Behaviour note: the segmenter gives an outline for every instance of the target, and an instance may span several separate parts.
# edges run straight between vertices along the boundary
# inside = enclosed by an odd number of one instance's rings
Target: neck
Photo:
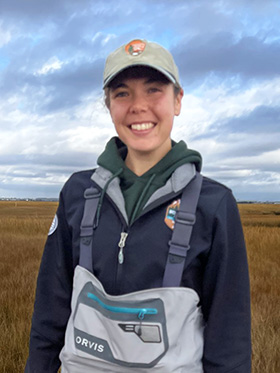
[[[162,153],[156,155],[152,152],[150,153],[142,152],[144,153],[138,152],[133,152],[132,150],[128,150],[127,156],[125,160],[125,163],[128,168],[134,173],[138,176],[140,176],[147,172],[147,171],[153,167],[171,150],[171,141],[170,143],[170,147],[167,149]]]
[[[134,173],[138,176],[140,176],[144,174],[145,173],[157,163],[152,160],[146,159],[140,160],[140,158],[138,159],[132,158],[128,155],[125,161],[126,166]]]

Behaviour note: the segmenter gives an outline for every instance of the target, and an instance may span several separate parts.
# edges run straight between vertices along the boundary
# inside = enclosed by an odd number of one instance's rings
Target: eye
[[[119,91],[115,93],[114,96],[116,98],[120,97],[124,97],[128,96],[128,92],[126,91]]]
[[[149,88],[148,89],[148,93],[153,93],[160,92],[160,88],[158,87],[151,87]]]

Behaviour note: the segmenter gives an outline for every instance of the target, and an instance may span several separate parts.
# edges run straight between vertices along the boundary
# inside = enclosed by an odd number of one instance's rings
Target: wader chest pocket
[[[119,365],[133,367],[153,367],[164,355],[168,348],[168,341],[166,329],[166,322],[165,318],[164,305],[162,299],[150,299],[138,301],[131,301],[122,297],[109,297],[98,289],[90,282],[87,282],[83,288],[78,297],[73,319],[74,323],[74,335],[76,351],[77,355],[82,356],[86,354],[88,358],[105,360]]]

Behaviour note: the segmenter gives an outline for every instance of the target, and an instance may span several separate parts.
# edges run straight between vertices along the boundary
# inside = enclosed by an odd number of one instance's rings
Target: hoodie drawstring
[[[95,223],[94,228],[97,228],[99,221],[101,209],[103,202],[104,197],[110,183],[123,172],[123,168],[120,168],[118,171],[109,178],[104,187],[102,190],[100,198],[98,203],[96,215],[96,219]]]

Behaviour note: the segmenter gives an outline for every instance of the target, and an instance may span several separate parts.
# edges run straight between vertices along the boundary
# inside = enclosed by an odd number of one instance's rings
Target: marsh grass
[[[0,201],[0,279],[1,283],[0,304],[0,324],[1,328],[0,339],[0,372],[7,373],[23,372],[25,363],[28,353],[28,343],[37,274],[42,253],[48,230],[57,207],[57,203],[47,202],[8,202]],[[280,341],[278,336],[280,324],[279,314],[280,300],[279,294],[280,266],[280,205],[245,204],[239,205],[247,246],[251,284],[252,306],[253,373],[280,373],[279,361]]]
[[[0,301],[1,308],[0,313],[0,323],[1,327],[0,342],[0,372],[10,373],[23,372],[26,358],[28,353],[28,343],[31,317],[33,308],[34,298],[35,283],[46,235],[56,209],[56,204],[50,203],[20,202],[0,202],[0,280],[1,284]]]
[[[251,286],[252,314],[253,367],[253,373],[276,373],[280,372],[280,361],[279,357],[280,345],[279,333],[280,327],[280,290],[279,286],[280,280],[280,204],[241,204],[239,208],[243,225],[244,233],[247,247]]]

